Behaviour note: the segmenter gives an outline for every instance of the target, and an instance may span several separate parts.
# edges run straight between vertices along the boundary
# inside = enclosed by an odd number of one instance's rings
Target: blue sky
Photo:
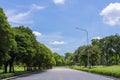
[[[15,26],[22,25],[30,27],[33,31],[33,32],[37,37],[37,39],[38,41],[43,43],[49,47],[53,52],[57,52],[62,55],[67,52],[74,52],[79,46],[86,45],[86,34],[84,31],[76,30],[75,28],[77,27],[88,30],[89,36],[89,45],[91,41],[91,39],[96,38],[102,38],[106,36],[113,35],[117,33],[120,34],[120,0],[0,0],[0,7],[3,8],[8,18],[8,20],[12,26]]]

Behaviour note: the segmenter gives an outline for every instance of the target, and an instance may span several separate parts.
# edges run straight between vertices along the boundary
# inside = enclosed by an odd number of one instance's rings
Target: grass
[[[8,73],[4,74],[6,73],[0,74],[0,79],[8,78],[11,77],[20,75],[30,73],[32,71],[17,71],[14,73]]]
[[[0,80],[2,79],[11,77],[20,75],[30,73],[35,71],[24,71],[24,68],[19,66],[15,66],[15,72],[13,73],[3,73],[2,74],[3,70],[0,70]]]
[[[3,73],[3,70],[0,70],[0,79],[6,78],[19,75],[23,73],[24,73],[24,68],[23,67],[15,66],[15,73]]]
[[[112,76],[118,78],[120,78],[120,65],[115,65],[117,66],[96,66],[90,69],[88,68],[77,66],[71,66],[70,68],[74,69],[79,70],[90,72],[104,75]]]

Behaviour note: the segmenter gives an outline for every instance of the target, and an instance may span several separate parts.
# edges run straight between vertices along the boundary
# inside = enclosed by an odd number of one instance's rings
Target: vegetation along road
[[[118,80],[113,78],[112,78],[100,75],[94,74],[89,73],[75,70],[66,68],[52,68],[54,69],[50,69],[44,72],[37,74],[35,74],[27,76],[21,77],[14,79],[15,80]]]
[[[66,17],[65,18],[66,12],[61,15],[60,12],[68,9],[69,7],[64,7],[67,9],[61,9],[53,8],[53,6],[51,6],[51,9],[55,9],[58,11],[50,10],[50,8],[45,8],[45,14],[42,18],[42,14],[40,10],[40,15],[33,15],[33,16],[29,13],[35,12],[39,12],[38,10],[44,9],[44,7],[41,7],[41,2],[46,0],[42,0],[39,2],[35,2],[40,5],[38,5],[31,3],[30,11],[29,10],[28,6],[30,6],[25,4],[26,8],[21,7],[21,10],[17,9],[16,8],[20,7],[19,2],[11,2],[12,7],[16,9],[15,11],[14,9],[9,11],[8,2],[5,0],[0,0],[0,4],[5,5],[6,9],[0,5],[0,79],[3,79],[28,73],[30,73],[29,77],[28,75],[23,77],[16,78],[15,80],[120,80],[120,79],[118,79],[113,78],[94,74],[80,71],[76,70],[81,70],[85,71],[92,72],[104,75],[112,76],[118,78],[120,78],[120,29],[119,25],[120,21],[120,15],[117,15],[120,13],[120,9],[118,9],[120,6],[120,2],[117,3],[118,0],[115,1],[115,3],[110,3],[110,4],[105,11],[103,10],[100,15],[104,16],[108,18],[109,19],[104,19],[111,23],[112,21],[112,26],[116,24],[117,24],[118,28],[108,28],[100,22],[98,21],[101,20],[96,18],[91,24],[91,15],[92,17],[94,12],[88,17],[86,14],[85,16],[87,19],[83,19],[84,21],[76,19],[78,16],[78,18],[85,17],[82,15],[75,15],[77,16],[72,18],[70,14],[70,18]],[[79,8],[71,10],[71,6],[70,11],[77,13],[74,10],[80,11],[80,13],[86,11],[85,14],[92,11],[87,10],[85,10],[81,11],[80,5]],[[29,20],[37,20],[37,21],[31,21],[36,23],[32,24],[24,23],[21,22],[25,22],[30,18],[26,19],[23,19],[28,17],[28,15],[31,19]],[[78,26],[74,24],[83,24],[80,22],[84,22],[88,21],[90,23],[85,24],[89,27]],[[53,67],[54,66],[62,66],[64,67],[69,66],[73,69],[60,68],[56,68],[52,69]],[[68,0],[51,0],[51,1],[55,1],[57,4],[62,1],[62,5],[65,1],[65,3],[70,0]],[[78,34],[73,27],[78,27],[75,29],[81,30]],[[46,70],[43,72],[33,74],[33,72],[38,72],[43,70]],[[59,12],[58,16],[56,17],[53,13]],[[91,7],[92,3],[90,5],[90,10],[94,10],[93,8],[96,6]],[[27,2],[24,3],[33,2],[38,0],[31,0]],[[83,35],[82,31],[86,32],[87,34],[88,35]],[[45,17],[47,13],[49,13],[49,16],[45,18]],[[81,0],[71,0],[72,1],[83,1]],[[61,21],[56,22],[57,20],[61,20],[63,22],[59,22]],[[89,7],[84,6],[83,9],[85,8],[89,8]],[[53,11],[51,15],[49,11],[51,11]],[[107,17],[106,13],[110,13]],[[17,10],[23,12],[16,12]],[[40,20],[38,20],[39,17],[41,15]],[[20,19],[20,24],[15,22],[19,22]],[[96,17],[94,15],[94,17],[92,20]],[[97,36],[102,36],[100,37],[95,37]],[[7,3],[8,4],[3,4],[3,3]],[[72,12],[67,12],[67,13],[71,13]],[[68,19],[69,20],[64,20],[64,19]],[[44,21],[48,21],[49,22],[44,22]],[[12,15],[8,15],[8,14],[8,13]],[[89,20],[89,18],[90,16],[90,22]],[[73,22],[73,24],[71,23],[69,22]],[[106,3],[107,1],[104,0]],[[46,14],[47,9],[48,11]],[[62,17],[64,14],[63,19]],[[111,15],[111,17],[108,16]],[[6,1],[4,2],[1,1]],[[94,0],[93,3],[95,2]],[[112,13],[113,15],[110,14]],[[73,20],[78,20],[76,21]],[[59,24],[56,23],[61,23]],[[55,29],[60,29],[58,30]],[[87,40],[87,45],[86,43]]]

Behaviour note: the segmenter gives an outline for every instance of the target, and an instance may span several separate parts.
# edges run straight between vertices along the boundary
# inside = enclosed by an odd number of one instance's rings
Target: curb
[[[28,76],[34,74],[40,73],[45,71],[47,70],[43,70],[41,71],[37,71],[24,74],[22,74],[20,75],[7,78],[1,79],[0,80],[10,80],[15,79],[21,77]]]

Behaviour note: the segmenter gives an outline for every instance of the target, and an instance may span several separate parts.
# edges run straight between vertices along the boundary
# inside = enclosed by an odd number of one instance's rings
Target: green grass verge
[[[23,67],[15,66],[15,73],[3,73],[3,70],[0,70],[0,79],[11,77],[19,75],[26,73],[28,72],[24,71],[24,68]]]
[[[25,74],[31,73],[32,72],[36,72],[34,71],[24,71],[24,68],[19,66],[15,66],[15,72],[13,73],[3,73],[2,74],[3,70],[0,70],[0,80],[2,79],[11,77],[20,75]]]
[[[20,75],[25,74],[32,72],[33,71],[17,71],[14,73],[4,73],[0,74],[0,79],[8,78],[11,77]]]
[[[118,78],[120,78],[120,65],[116,65],[118,66],[96,66],[90,69],[88,68],[77,66],[71,66],[70,68],[78,70],[80,70],[88,72],[100,74],[104,75],[111,76]]]

